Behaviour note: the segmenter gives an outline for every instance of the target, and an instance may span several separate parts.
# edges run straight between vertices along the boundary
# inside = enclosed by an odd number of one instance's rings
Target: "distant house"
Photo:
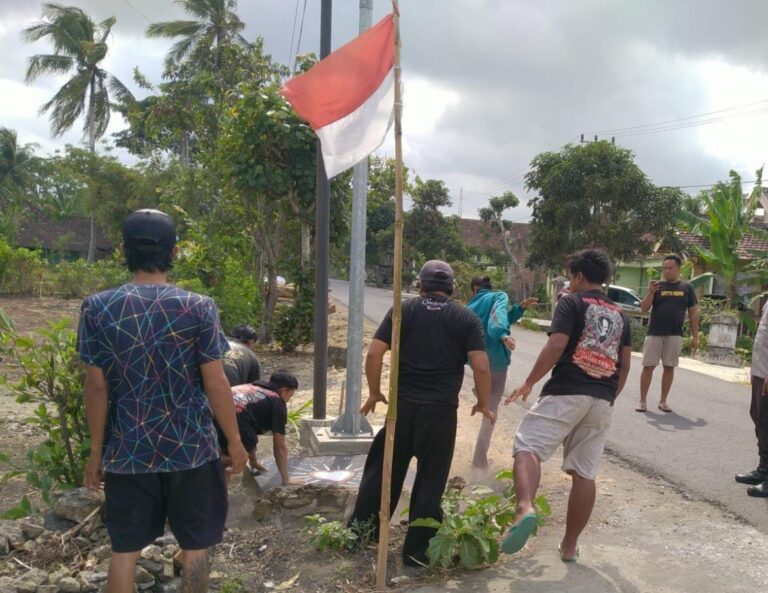
[[[496,262],[507,262],[508,258],[501,235],[492,228],[490,224],[478,219],[469,219],[461,218],[459,222],[460,235],[465,244],[474,249],[476,253],[473,263],[476,267],[492,269],[497,267]],[[511,223],[511,227],[506,233],[511,246],[512,252],[518,263],[520,279],[520,286],[511,288],[517,292],[517,298],[522,299],[533,295],[539,285],[546,285],[548,281],[545,273],[531,270],[525,267],[529,255],[528,250],[528,237],[529,225],[525,223]]]
[[[90,232],[90,221],[88,217],[80,216],[74,216],[62,221],[55,221],[44,218],[31,218],[22,222],[16,234],[16,246],[41,251],[45,258],[53,261],[64,260],[73,260],[87,257]],[[111,255],[115,247],[106,237],[101,228],[97,224],[95,228],[96,259],[102,259]]]

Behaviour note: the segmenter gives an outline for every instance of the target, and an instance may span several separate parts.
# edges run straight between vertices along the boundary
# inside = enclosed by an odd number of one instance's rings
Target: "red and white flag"
[[[281,94],[289,101],[300,117],[307,121],[319,137],[327,176],[331,178],[358,163],[381,145],[392,122],[394,103],[394,67],[395,46],[393,16],[389,15],[361,35],[329,55],[303,74],[288,81],[281,90]]]

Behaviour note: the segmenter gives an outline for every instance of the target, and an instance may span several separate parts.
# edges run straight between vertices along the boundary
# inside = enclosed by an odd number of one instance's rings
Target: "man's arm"
[[[230,464],[228,471],[234,474],[242,473],[247,460],[247,453],[242,444],[239,432],[231,389],[223,369],[222,361],[218,359],[202,364],[200,367],[205,391],[212,409],[215,418],[224,433],[228,443],[228,449]]]
[[[288,474],[288,448],[284,434],[277,433],[273,433],[273,451],[276,464],[279,472],[281,476],[283,485],[289,485],[295,483],[295,481],[291,481]]]
[[[651,309],[654,297],[659,288],[660,284],[656,281],[652,280],[649,281],[648,290],[646,296],[642,300],[640,304],[641,310],[643,313],[647,313]]]
[[[494,424],[496,419],[496,414],[488,409],[488,404],[490,396],[491,377],[489,360],[487,354],[484,350],[468,352],[468,358],[473,374],[477,403],[473,408],[471,414],[480,413]]]
[[[101,487],[101,460],[108,408],[108,389],[104,373],[101,368],[89,365],[86,369],[86,375],[84,388],[85,396],[85,408],[90,437],[90,455],[85,468],[84,485],[90,489],[97,490]]]
[[[631,346],[623,346],[620,355],[620,367],[618,377],[618,383],[616,397],[621,393],[628,377],[631,361],[631,353],[632,351]]]
[[[375,410],[376,404],[380,402],[385,404],[389,403],[381,391],[381,376],[383,365],[383,359],[385,354],[389,349],[389,344],[381,340],[374,338],[370,344],[366,358],[365,365],[366,376],[369,389],[369,394],[368,398],[360,408],[360,414],[365,415]]]
[[[542,349],[533,367],[524,383],[516,388],[506,399],[504,403],[509,404],[521,397],[525,402],[530,394],[534,385],[550,371],[561,357],[567,346],[569,341],[569,335],[560,333],[554,333],[549,336],[548,341]]]
[[[689,306],[688,311],[689,319],[691,330],[691,351],[694,352],[698,349],[698,309],[697,305],[694,305],[690,307]]]

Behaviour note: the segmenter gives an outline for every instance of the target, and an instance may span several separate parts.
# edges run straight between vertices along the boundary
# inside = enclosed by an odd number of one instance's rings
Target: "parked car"
[[[608,297],[620,306],[623,310],[629,314],[643,314],[640,306],[641,298],[636,292],[629,288],[615,285],[610,285],[604,288]],[[567,294],[569,292],[569,282],[565,282],[560,294]]]

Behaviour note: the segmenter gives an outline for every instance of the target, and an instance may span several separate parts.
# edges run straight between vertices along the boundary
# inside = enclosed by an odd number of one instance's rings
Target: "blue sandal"
[[[518,552],[525,546],[530,536],[536,532],[538,524],[536,513],[531,513],[524,516],[519,523],[512,526],[509,531],[501,546],[501,550],[506,553],[511,554]]]

